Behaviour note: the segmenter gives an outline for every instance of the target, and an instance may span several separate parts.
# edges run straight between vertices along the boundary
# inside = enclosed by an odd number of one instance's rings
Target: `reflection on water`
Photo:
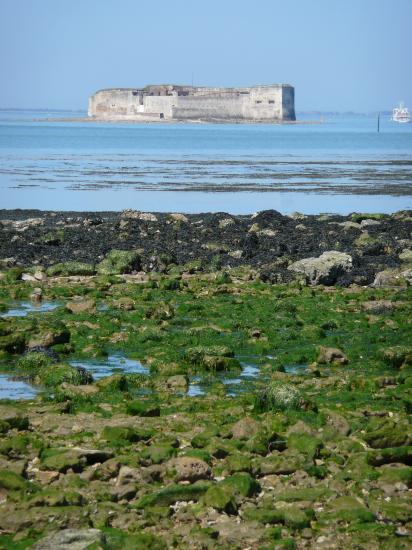
[[[119,374],[123,373],[128,374],[149,374],[149,369],[143,365],[139,360],[125,358],[121,353],[114,353],[103,359],[91,359],[73,360],[69,361],[69,364],[75,367],[83,367],[92,374],[93,378],[96,380],[115,374]]]
[[[30,313],[43,313],[51,311],[57,308],[61,304],[54,302],[50,302],[34,303],[26,301],[20,302],[14,302],[10,308],[10,309],[0,314],[1,317],[23,317]]]
[[[38,392],[38,390],[32,386],[24,382],[19,380],[15,380],[8,374],[0,374],[0,399],[11,399],[15,400],[28,399],[34,398]]]
[[[285,365],[284,368],[286,373],[295,375],[304,374],[308,372],[309,371],[308,366],[307,364],[294,364],[290,365]]]

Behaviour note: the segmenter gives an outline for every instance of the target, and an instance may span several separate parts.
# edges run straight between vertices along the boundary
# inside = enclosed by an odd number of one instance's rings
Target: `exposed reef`
[[[372,284],[379,272],[390,270],[402,270],[411,247],[412,216],[410,211],[399,212],[392,215],[378,214],[355,214],[347,216],[331,215],[307,216],[297,213],[287,217],[271,209],[248,216],[237,216],[224,213],[207,213],[195,215],[152,213],[134,211],[90,213],[71,213],[11,210],[0,210],[0,260],[5,267],[17,267],[21,265],[38,265],[57,273],[55,265],[68,262],[84,264],[80,271],[67,265],[61,268],[61,275],[91,275],[99,271],[97,267],[111,250],[118,250],[133,253],[134,257],[130,272],[165,272],[174,266],[184,266],[194,261],[192,269],[252,267],[263,281],[283,282],[305,278],[312,281],[345,286],[352,284]],[[335,252],[335,261],[330,262],[330,252]],[[336,267],[345,256],[344,266]]]

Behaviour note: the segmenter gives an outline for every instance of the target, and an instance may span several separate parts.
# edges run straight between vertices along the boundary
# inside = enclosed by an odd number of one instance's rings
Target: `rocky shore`
[[[111,550],[222,549],[226,550],[345,549],[409,548],[412,528],[412,434],[409,417],[412,409],[411,283],[412,279],[412,214],[406,211],[390,215],[283,215],[271,210],[251,216],[160,214],[125,211],[121,213],[69,213],[4,210],[0,212],[0,377],[28,384],[37,394],[25,400],[0,400],[0,550]]]
[[[228,268],[251,266],[264,281],[285,282],[304,276],[315,282],[314,271],[325,271],[326,275],[318,277],[318,281],[345,286],[352,284],[367,285],[373,283],[378,273],[387,270],[401,270],[410,258],[410,240],[412,224],[412,212],[404,211],[389,215],[353,214],[349,216],[328,215],[308,216],[297,213],[285,217],[272,209],[248,216],[236,216],[223,213],[193,215],[148,213],[131,210],[122,212],[80,213],[2,210],[0,214],[0,257],[3,267],[27,265],[49,267],[54,264],[70,261],[88,265],[90,271],[112,250],[131,251],[139,256],[132,271],[165,272],[173,266],[182,266],[194,262],[203,269]],[[296,269],[296,262],[307,258],[318,259],[315,263]],[[330,251],[335,253],[336,268],[330,262]]]

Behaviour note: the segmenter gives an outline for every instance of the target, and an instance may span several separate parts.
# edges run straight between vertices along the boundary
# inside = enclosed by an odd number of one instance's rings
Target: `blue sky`
[[[300,110],[340,110],[371,111],[391,108],[401,99],[412,107],[412,77],[411,64],[412,42],[412,0],[203,0],[152,0],[143,2],[138,0],[0,0],[0,107],[14,107],[86,109],[88,96],[99,88],[142,86],[146,84],[170,82],[190,84],[193,78],[196,85],[235,86],[284,82],[296,87],[296,107]]]

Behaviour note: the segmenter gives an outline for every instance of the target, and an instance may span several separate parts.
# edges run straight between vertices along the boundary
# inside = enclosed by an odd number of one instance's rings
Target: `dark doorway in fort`
[[[164,119],[164,113],[160,113],[160,119]]]

